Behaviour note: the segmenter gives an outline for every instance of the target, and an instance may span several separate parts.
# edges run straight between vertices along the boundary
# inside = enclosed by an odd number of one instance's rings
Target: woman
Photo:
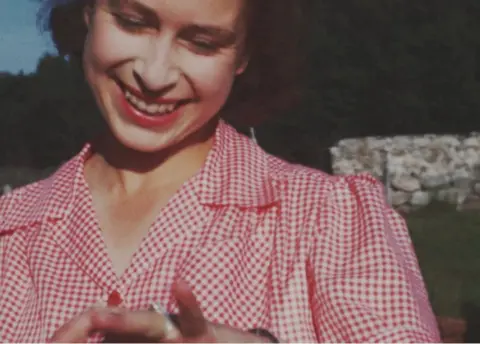
[[[84,73],[109,129],[99,141],[88,145],[49,178],[13,192],[0,200],[2,221],[0,228],[0,340],[12,342],[49,340],[59,342],[107,340],[134,340],[214,342],[324,341],[439,342],[438,332],[404,221],[384,203],[381,186],[369,176],[333,177],[304,167],[294,166],[267,154],[220,119],[224,114],[244,117],[275,109],[289,84],[288,47],[295,41],[285,36],[293,32],[296,1],[260,0],[76,0],[54,6],[50,20],[54,40],[62,53],[83,58]],[[173,324],[165,313],[148,310],[160,306],[176,316]],[[283,48],[272,55],[273,47]]]

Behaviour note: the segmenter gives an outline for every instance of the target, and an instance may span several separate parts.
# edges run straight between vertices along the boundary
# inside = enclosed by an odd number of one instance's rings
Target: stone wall
[[[436,135],[356,138],[342,140],[335,146],[330,149],[332,157],[332,169],[334,174],[349,174],[363,172],[368,172],[383,181],[386,186],[386,195],[393,206],[405,210],[425,206],[435,200],[448,202],[454,204],[461,209],[467,200],[478,198],[480,191],[480,133],[472,133],[466,136],[454,135]]]

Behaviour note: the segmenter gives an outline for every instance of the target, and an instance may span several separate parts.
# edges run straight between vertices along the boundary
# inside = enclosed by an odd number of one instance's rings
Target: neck
[[[149,188],[170,187],[180,186],[197,173],[202,168],[213,145],[215,128],[217,123],[213,123],[206,128],[194,133],[178,144],[161,151],[150,153],[139,152],[130,149],[122,144],[110,133],[103,136],[94,144],[94,154],[87,165],[86,174],[94,175],[108,190],[127,195],[137,193]]]

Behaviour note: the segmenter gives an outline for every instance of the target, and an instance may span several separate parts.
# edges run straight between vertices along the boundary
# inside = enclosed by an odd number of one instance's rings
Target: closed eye
[[[149,25],[144,20],[135,17],[117,13],[113,13],[115,20],[120,27],[128,31],[136,32],[143,29],[148,28]]]
[[[209,40],[203,39],[192,39],[191,42],[197,49],[205,53],[213,53],[219,49],[219,48],[218,44]]]
[[[195,51],[205,54],[211,54],[221,49],[227,48],[236,43],[236,34],[229,30],[208,26],[190,25],[182,30],[181,37],[192,46]]]

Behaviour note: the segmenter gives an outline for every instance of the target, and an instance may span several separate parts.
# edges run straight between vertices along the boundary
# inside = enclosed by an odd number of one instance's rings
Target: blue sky
[[[36,26],[36,13],[40,2],[37,0],[0,0],[0,71],[8,71],[16,74],[22,70],[27,74],[35,70],[38,58],[47,51],[53,51],[52,45],[49,40],[47,35],[42,36]]]

